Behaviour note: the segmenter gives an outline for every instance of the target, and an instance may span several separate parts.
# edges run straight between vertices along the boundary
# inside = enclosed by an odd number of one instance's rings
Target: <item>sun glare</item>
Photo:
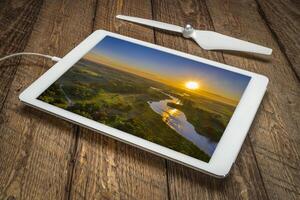
[[[193,81],[189,81],[185,83],[185,86],[186,88],[191,90],[195,90],[199,88],[199,84],[197,82]]]

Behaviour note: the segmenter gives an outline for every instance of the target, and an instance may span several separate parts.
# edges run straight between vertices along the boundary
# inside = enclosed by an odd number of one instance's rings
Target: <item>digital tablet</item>
[[[265,92],[269,80],[264,76],[223,64],[117,34],[101,30],[93,33],[21,93],[19,97],[21,101],[31,106],[113,138],[174,161],[217,177],[226,177],[237,156]]]

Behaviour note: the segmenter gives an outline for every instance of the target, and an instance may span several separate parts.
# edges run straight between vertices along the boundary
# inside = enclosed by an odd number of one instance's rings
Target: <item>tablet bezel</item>
[[[188,54],[167,48],[121,35],[102,30],[97,30],[88,37],[70,52],[66,56],[47,71],[20,94],[19,99],[26,104],[82,126],[95,131],[145,150],[174,161],[220,178],[226,177],[230,170],[238,154],[256,113],[267,87],[268,82],[268,78],[264,76],[227,65]],[[251,77],[250,81],[242,96],[209,162],[205,162],[184,154],[133,135],[108,126],[63,109],[36,99],[44,91],[98,43],[106,36],[110,36],[152,48],[211,65],[220,68],[239,73]]]

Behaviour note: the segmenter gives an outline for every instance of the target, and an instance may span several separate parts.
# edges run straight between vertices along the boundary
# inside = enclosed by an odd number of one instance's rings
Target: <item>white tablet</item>
[[[268,79],[264,76],[184,53],[110,32],[100,30],[93,33],[26,89],[19,97],[21,101],[31,106],[80,125],[95,131],[158,155],[217,177],[225,177],[228,173],[236,158],[266,90]]]

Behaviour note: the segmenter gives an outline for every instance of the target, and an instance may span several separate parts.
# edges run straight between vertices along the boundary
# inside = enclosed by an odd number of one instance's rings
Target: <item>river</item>
[[[167,105],[169,103],[182,104],[179,99],[176,98],[170,95],[165,93],[158,89],[154,88],[152,88],[170,97],[170,99],[168,99],[157,101],[149,101],[148,103],[152,110],[162,116],[162,120],[171,128],[188,140],[192,142],[194,144],[200,149],[210,156],[212,156],[217,144],[209,138],[204,135],[200,133],[197,133],[193,125],[189,122],[188,122],[186,117],[184,113],[178,109],[174,108],[171,107]]]

